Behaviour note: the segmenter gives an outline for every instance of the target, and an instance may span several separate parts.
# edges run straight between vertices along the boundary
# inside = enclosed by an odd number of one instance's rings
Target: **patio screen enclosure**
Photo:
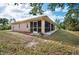
[[[40,21],[36,21],[30,22],[30,30],[31,32],[35,31],[39,33],[39,31],[40,33],[42,29],[41,26],[42,25],[41,20]],[[54,30],[54,28],[53,24],[49,23],[50,22],[45,21],[45,30],[44,28],[45,32],[49,32],[53,30]]]

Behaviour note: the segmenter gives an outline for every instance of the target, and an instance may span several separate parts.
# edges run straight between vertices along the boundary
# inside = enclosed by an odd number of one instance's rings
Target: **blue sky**
[[[62,10],[61,8],[56,8],[54,12],[52,12],[51,10],[48,9],[48,3],[44,4],[42,9],[46,12],[49,11],[51,11],[51,12],[48,13],[49,16],[52,15],[51,17],[55,19],[61,19],[59,20],[63,21],[64,17],[68,10],[68,6],[64,6],[66,7]]]
[[[0,3],[0,17],[13,18],[15,18],[17,21],[22,20],[25,18],[29,18],[34,16],[29,14],[29,12],[32,10],[33,6],[32,8],[29,4],[25,4],[23,5],[19,4],[19,6],[15,6],[15,5],[11,3],[7,4],[9,3]],[[52,20],[59,19],[62,21],[64,18],[64,17],[68,10],[68,9],[67,5],[62,11],[61,8],[56,8],[54,12],[52,12],[52,11],[48,9],[48,5],[49,4],[45,3],[42,8],[44,11],[43,15],[48,15]],[[39,16],[39,15],[38,14],[38,16]]]

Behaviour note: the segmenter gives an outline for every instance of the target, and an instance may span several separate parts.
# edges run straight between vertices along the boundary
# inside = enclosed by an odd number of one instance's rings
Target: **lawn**
[[[17,54],[21,55],[25,55],[30,54],[31,55],[35,55],[39,54],[40,55],[45,55],[43,54],[48,55],[52,55],[50,54],[55,55],[66,55],[71,54],[69,55],[76,54],[78,55],[79,53],[79,46],[78,48],[79,42],[79,32],[75,32],[60,30],[58,30],[58,31],[50,36],[38,36],[40,37],[27,35],[21,33],[6,31],[0,31],[0,54],[3,55],[9,54],[10,56],[10,54],[13,55],[17,55]]]
[[[58,31],[50,36],[39,36],[42,38],[49,40],[57,41],[63,43],[61,44],[65,44],[75,46],[79,46],[79,32],[77,31],[68,31],[62,30],[58,30]]]

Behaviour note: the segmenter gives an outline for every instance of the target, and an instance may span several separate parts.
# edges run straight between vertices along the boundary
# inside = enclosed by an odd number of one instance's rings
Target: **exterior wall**
[[[13,28],[10,30],[15,31],[19,31],[19,24],[13,24],[11,27]]]
[[[20,31],[25,31],[30,32],[30,22],[26,22],[28,23],[21,23],[20,26]]]
[[[30,22],[24,22],[24,23],[12,24],[12,26],[11,27],[13,28],[11,28],[13,32],[14,31],[18,31],[25,32],[30,32]],[[45,30],[45,20],[41,19],[41,33],[46,33]],[[50,30],[49,32],[51,32]],[[50,27],[51,27],[51,26],[50,25]]]
[[[45,20],[41,20],[41,32],[44,33],[45,33]]]
[[[13,24],[12,25],[12,31],[17,31],[26,32],[30,32],[30,22],[25,22],[25,23]]]
[[[30,32],[31,27],[30,29],[31,24],[30,26],[30,22],[31,21],[26,21],[28,22],[16,23],[18,24],[12,24],[11,28],[12,26],[11,30],[12,28],[12,31],[17,31],[26,32]],[[45,21],[49,22],[51,25],[52,23],[48,21],[43,18],[39,19],[41,20],[41,33],[48,34],[54,33],[51,31],[55,31],[53,30],[48,31],[50,32],[45,32]],[[31,22],[38,21],[40,20],[34,20],[32,21]],[[50,28],[51,30],[51,26],[50,24]],[[54,24],[54,26],[55,26],[55,25]],[[56,27],[55,28],[56,30]],[[34,32],[34,31],[33,30],[33,32]]]

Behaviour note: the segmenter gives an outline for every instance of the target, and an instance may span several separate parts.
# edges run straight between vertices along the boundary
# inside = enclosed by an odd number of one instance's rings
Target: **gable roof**
[[[14,24],[23,23],[29,21],[40,20],[41,19],[42,20],[43,19],[49,21],[50,23],[54,23],[55,22],[48,17],[49,16],[43,15],[44,16],[40,16],[27,19],[23,19],[23,21],[17,21],[11,24]]]

